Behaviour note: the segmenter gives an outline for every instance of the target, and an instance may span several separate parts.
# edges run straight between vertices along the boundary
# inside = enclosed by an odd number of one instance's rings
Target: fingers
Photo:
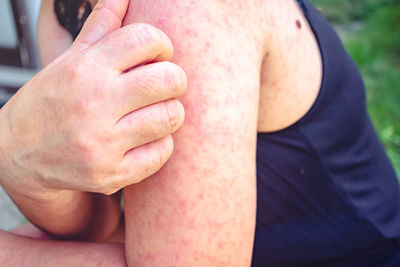
[[[138,23],[134,24],[128,25],[115,31],[93,46],[88,53],[90,57],[96,57],[99,63],[121,72],[126,71],[138,65],[151,62],[164,61],[170,60],[173,55],[173,46],[166,34],[150,25]]]
[[[178,129],[184,120],[184,110],[182,104],[177,100],[167,100],[169,101],[162,102],[140,109],[125,116],[114,126],[114,140],[118,140],[117,147],[121,149],[121,151],[128,151],[134,148],[142,145],[162,138],[171,134]]]
[[[88,19],[85,23],[80,33],[71,47],[72,51],[74,49],[81,50],[90,46],[102,39],[109,34],[114,31],[120,28],[128,8],[129,0],[99,0]]]
[[[115,86],[116,89],[113,93],[113,100],[115,104],[115,109],[121,117],[126,114],[143,107],[169,99],[176,98],[182,95],[185,91],[187,87],[187,78],[185,72],[178,66],[169,62],[159,62],[141,66],[129,72],[122,74]]]
[[[143,145],[132,150],[127,153],[126,154],[120,166],[119,171],[120,175],[108,179],[104,185],[102,193],[110,195],[125,187],[139,182],[158,171],[167,161],[171,157],[173,150],[173,139],[170,135],[154,142]]]

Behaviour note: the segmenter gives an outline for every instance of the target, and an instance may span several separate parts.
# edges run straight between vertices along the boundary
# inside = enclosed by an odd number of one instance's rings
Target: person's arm
[[[47,234],[56,239],[98,241],[106,240],[111,237],[118,228],[121,221],[120,192],[109,196],[107,195],[68,190],[50,190],[44,189],[42,195],[38,189],[36,192],[21,192],[3,184],[2,186],[27,219],[42,230]]]
[[[28,192],[25,196],[13,188],[9,188],[3,185],[8,193],[17,205],[21,211],[30,221],[55,238],[87,240],[103,240],[109,237],[117,228],[120,221],[121,212],[120,201],[120,193],[111,196],[68,190],[55,190],[55,193],[46,193],[45,197],[39,194],[33,195]],[[54,0],[42,0],[39,16],[38,25],[38,39],[42,64],[44,67],[61,55],[72,45],[72,38],[69,33],[59,24],[54,11]]]
[[[120,244],[104,243],[73,242],[41,240],[17,235],[5,232],[0,230],[0,266],[4,266],[8,267],[15,266],[21,267],[36,266],[56,266],[58,267],[69,266],[102,267],[113,267],[126,266],[124,246]]]
[[[69,190],[54,190],[54,194],[49,190],[43,190],[46,194],[28,192],[21,194],[20,190],[2,184],[4,188],[22,212],[30,221],[55,238],[86,240],[103,240],[109,237],[117,228],[120,221],[121,214],[120,199],[121,194],[119,193],[110,196]],[[72,39],[69,33],[58,23],[54,10],[54,0],[42,0],[39,17],[38,26],[38,36],[41,59],[43,66],[47,65],[66,51],[72,45]]]
[[[42,67],[44,67],[54,60],[67,50],[71,45],[73,41],[71,34],[64,28],[60,25],[56,16],[55,11],[54,4],[55,0],[41,0],[41,4],[40,9],[37,26],[37,35],[39,51]]]
[[[16,93],[0,111],[0,184],[30,221],[56,238],[88,240],[103,240],[116,230],[120,217],[119,196],[108,196],[131,184],[141,181],[159,169],[171,155],[173,147],[171,135],[183,122],[184,112],[182,106],[175,98],[181,95],[186,89],[186,76],[180,67],[166,61],[172,57],[172,45],[164,33],[148,25],[136,24],[120,28],[128,5],[128,0],[103,0],[96,6],[77,39],[70,48],[48,65]],[[45,51],[51,50],[49,45]]]
[[[256,141],[260,67],[264,54],[263,33],[259,23],[262,15],[258,1],[202,1],[138,0],[132,2],[125,22],[129,23],[133,21],[150,23],[164,31],[171,39],[175,48],[174,62],[181,66],[187,72],[189,85],[187,92],[181,99],[186,111],[186,118],[182,127],[173,135],[175,147],[173,156],[161,170],[150,178],[125,190],[126,236],[126,253],[129,266],[250,266],[255,226],[256,196]]]

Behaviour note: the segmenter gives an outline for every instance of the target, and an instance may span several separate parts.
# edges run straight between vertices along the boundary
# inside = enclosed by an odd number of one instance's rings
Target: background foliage
[[[362,74],[367,90],[368,109],[374,125],[400,178],[400,0],[311,0],[315,5],[320,8],[323,14],[333,23],[344,42],[346,48],[358,65]]]

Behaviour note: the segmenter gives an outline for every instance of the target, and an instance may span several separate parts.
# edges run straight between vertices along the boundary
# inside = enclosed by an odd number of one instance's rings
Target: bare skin
[[[84,266],[90,266],[97,267],[101,266],[108,267],[113,267],[126,266],[124,248],[122,244],[74,242],[40,240],[0,231],[0,260],[1,266],[9,267],[14,266],[18,267],[31,266]]]
[[[255,160],[256,138],[257,132],[275,131],[293,124],[307,112],[317,97],[322,75],[320,56],[316,42],[307,23],[295,1],[290,0],[256,1],[186,1],[172,2],[168,0],[145,1],[138,0],[130,3],[128,12],[124,20],[125,24],[140,22],[150,23],[165,32],[171,39],[176,51],[173,61],[184,69],[188,75],[189,87],[185,95],[180,99],[186,109],[186,121],[174,135],[175,150],[173,156],[159,172],[139,184],[130,186],[125,190],[126,234],[125,258],[129,266],[250,266],[255,223],[256,187]]]
[[[119,195],[109,196],[127,185],[139,182],[158,170],[169,158],[173,149],[172,133],[180,126],[185,115],[181,103],[174,99],[183,93],[186,87],[186,75],[180,67],[168,62],[173,53],[171,42],[165,34],[149,25],[138,24],[121,27],[122,20],[126,12],[128,1],[102,1],[93,12],[81,34],[70,48],[57,57],[21,89],[0,111],[0,147],[1,185],[16,203],[28,219],[49,233],[60,238],[91,240],[102,240],[112,234],[118,226],[121,212]]]
[[[256,174],[255,170],[256,132],[261,131],[271,131],[286,127],[298,120],[311,106],[317,95],[321,78],[321,62],[315,40],[302,14],[295,1],[205,1],[197,2],[185,1],[172,4],[168,1],[145,1],[137,0],[131,5],[124,23],[141,22],[150,23],[161,29],[171,38],[176,50],[174,61],[185,69],[189,82],[189,87],[185,95],[180,98],[186,109],[187,118],[183,126],[175,134],[175,151],[170,161],[158,172],[146,181],[125,189],[127,263],[133,266],[250,266],[255,223]],[[296,19],[304,25],[300,31],[296,24]],[[286,112],[289,107],[295,111]]]

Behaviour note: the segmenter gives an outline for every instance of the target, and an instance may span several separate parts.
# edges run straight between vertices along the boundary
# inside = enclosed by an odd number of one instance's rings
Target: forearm
[[[120,244],[102,243],[69,242],[40,240],[23,237],[6,232],[0,231],[0,266],[61,266],[126,266],[125,259],[124,246]]]
[[[29,221],[36,225],[51,236],[58,239],[64,239],[94,241],[99,241],[107,239],[117,228],[119,223],[121,214],[120,203],[120,195],[107,196],[98,194],[65,190],[39,196],[35,196],[31,191],[29,195],[16,192],[10,188],[3,187]]]

